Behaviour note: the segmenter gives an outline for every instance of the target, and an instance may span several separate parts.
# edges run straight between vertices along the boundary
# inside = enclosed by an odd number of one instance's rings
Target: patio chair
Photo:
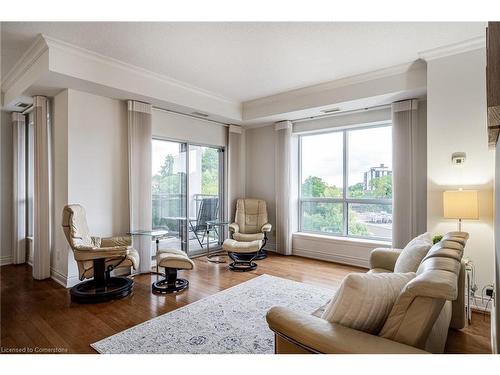
[[[207,221],[216,220],[218,217],[219,201],[217,197],[212,197],[208,198],[204,198],[202,199],[198,210],[196,220],[189,220],[190,229],[194,234],[200,245],[203,249],[203,243],[207,234]]]

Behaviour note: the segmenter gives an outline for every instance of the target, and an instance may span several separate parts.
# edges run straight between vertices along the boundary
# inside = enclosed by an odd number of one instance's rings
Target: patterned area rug
[[[282,305],[297,311],[310,313],[325,304],[333,295],[335,291],[268,275],[263,275],[256,278],[140,324],[90,345],[100,353],[123,353],[194,354],[272,354],[274,350],[274,336],[265,319],[266,312],[273,306]]]

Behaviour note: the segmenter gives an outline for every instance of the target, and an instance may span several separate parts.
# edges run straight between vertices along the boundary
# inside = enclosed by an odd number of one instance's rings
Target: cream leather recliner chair
[[[355,353],[359,354],[372,353],[396,354],[401,353],[439,353],[443,352],[454,309],[452,305],[464,291],[459,282],[461,271],[461,261],[468,234],[463,232],[451,232],[431,248],[417,270],[417,276],[408,282],[399,295],[379,335],[373,335],[321,319],[322,308],[312,314],[297,312],[284,307],[274,307],[267,312],[267,321],[269,326],[275,333],[275,352],[282,354],[294,353],[299,354],[319,353],[340,354]],[[381,250],[377,248],[375,264],[389,271],[394,265],[395,251],[386,249],[386,255],[381,255]]]
[[[246,271],[254,269],[258,266],[252,261],[263,259],[267,256],[263,249],[267,241],[267,234],[271,231],[272,226],[268,221],[268,215],[266,202],[261,199],[246,198],[237,200],[235,220],[229,227],[232,238],[224,241],[223,248],[228,251],[229,255],[234,262],[230,264],[230,269],[236,271]]]
[[[65,235],[72,250],[78,266],[80,280],[92,279],[75,285],[70,292],[72,301],[79,303],[96,303],[108,301],[112,299],[125,297],[131,293],[133,286],[133,280],[125,277],[111,277],[110,272],[118,268],[137,268],[139,263],[139,256],[136,250],[131,248],[131,240],[129,236],[105,238],[91,236],[86,220],[85,209],[78,204],[64,206],[62,218],[62,224]]]

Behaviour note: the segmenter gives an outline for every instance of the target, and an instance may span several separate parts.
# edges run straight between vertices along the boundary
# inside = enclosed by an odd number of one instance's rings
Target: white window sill
[[[348,237],[338,236],[325,235],[313,233],[301,232],[295,232],[292,236],[294,237],[306,239],[326,241],[329,241],[333,243],[339,243],[360,244],[368,246],[372,246],[377,247],[377,246],[384,247],[391,247],[392,243],[389,241],[385,241],[369,239]]]

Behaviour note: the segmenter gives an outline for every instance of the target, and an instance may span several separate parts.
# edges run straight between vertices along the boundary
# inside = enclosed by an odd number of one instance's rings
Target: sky
[[[382,162],[392,170],[392,130],[390,126],[376,128],[352,130],[348,131],[348,168],[349,172],[348,185],[352,185],[359,182],[363,182],[364,173],[371,167],[379,166]],[[303,182],[308,176],[315,176],[320,177],[330,185],[342,186],[342,167],[343,163],[342,152],[342,132],[302,136],[302,178]]]

